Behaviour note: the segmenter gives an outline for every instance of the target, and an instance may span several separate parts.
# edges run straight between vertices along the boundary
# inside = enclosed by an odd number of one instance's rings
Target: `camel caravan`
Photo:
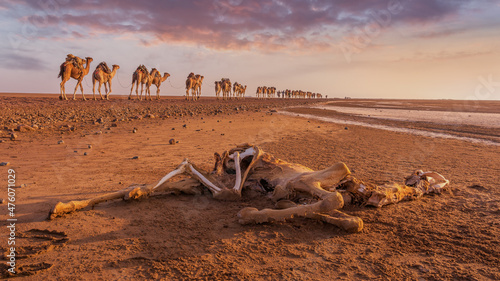
[[[82,82],[84,78],[90,71],[90,64],[93,60],[90,56],[83,59],[68,53],[65,61],[60,66],[60,70],[58,78],[61,77],[60,90],[60,94],[59,98],[62,100],[68,100],[65,90],[65,83],[72,78],[78,80],[73,95],[73,100],[76,100],[76,93],[79,86],[81,91],[83,100],[87,100],[84,94]],[[156,99],[160,100],[160,87],[162,83],[170,77],[170,73],[164,72],[162,77],[162,73],[153,67],[150,72],[144,65],[139,65],[132,75],[132,80],[130,92],[128,99],[132,101],[132,97],[134,86],[137,100],[141,100],[144,92],[144,100],[154,100],[151,96],[150,89],[151,85],[156,85]],[[93,99],[97,100],[95,93],[95,86],[98,82],[98,92],[101,100],[108,100],[111,93],[112,80],[120,67],[114,63],[111,70],[105,62],[101,62],[96,68],[92,75],[93,91]],[[322,95],[318,93],[290,90],[277,91],[276,87],[258,86],[255,96],[259,99],[282,98],[322,98]],[[215,81],[215,93],[217,100],[221,99],[220,95],[222,92],[222,100],[237,99],[244,99],[246,93],[247,85],[243,85],[237,82],[231,83],[229,78],[223,78],[219,81]],[[186,94],[185,99],[195,101],[200,98],[204,76],[190,72],[186,80]],[[105,92],[103,97],[101,92],[101,88],[104,83]],[[139,83],[141,88],[139,93]]]
[[[220,98],[220,95],[221,91],[223,95],[222,100],[227,100],[232,98],[239,99],[244,99],[247,87],[247,85],[242,85],[237,82],[236,81],[233,85],[231,82],[229,78],[223,78],[219,81],[215,81],[215,92],[217,100],[221,99]],[[232,94],[231,91],[231,87],[232,89]]]
[[[298,98],[319,99],[323,98],[323,95],[319,93],[306,92],[301,90],[289,90],[289,89],[281,91],[276,91],[276,89],[277,88],[273,87],[262,86],[257,88],[256,93],[256,97],[259,99],[263,99],[276,98],[276,94],[278,99],[279,98]]]

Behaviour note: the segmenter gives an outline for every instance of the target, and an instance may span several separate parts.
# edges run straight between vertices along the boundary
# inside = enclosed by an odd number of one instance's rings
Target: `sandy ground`
[[[176,99],[140,103],[121,100],[106,102],[61,102],[53,98],[27,96],[0,96],[0,141],[0,162],[10,162],[9,166],[0,166],[0,179],[4,188],[0,198],[6,199],[7,169],[15,170],[17,187],[16,192],[16,268],[18,280],[66,280],[71,279],[95,280],[164,279],[168,280],[197,279],[236,280],[350,280],[361,279],[404,280],[500,280],[500,198],[498,180],[500,173],[499,147],[454,140],[423,137],[362,127],[341,125],[276,114],[270,110],[288,105],[299,105],[299,101],[287,102],[247,100],[221,103],[209,98],[192,104]],[[242,226],[238,224],[236,214],[244,206],[269,207],[273,204],[266,198],[226,202],[214,201],[211,196],[161,195],[138,202],[112,201],[50,221],[46,220],[48,212],[57,202],[89,198],[124,188],[134,183],[154,183],[187,157],[207,170],[213,166],[213,153],[226,150],[244,142],[258,144],[265,150],[286,161],[299,163],[315,169],[325,168],[339,161],[345,162],[358,178],[377,183],[400,181],[416,169],[432,170],[441,173],[452,182],[446,193],[381,208],[348,207],[345,212],[363,218],[365,228],[360,234],[350,234],[325,223],[298,218],[285,223]],[[12,130],[23,124],[38,127],[35,131],[21,126],[15,141],[9,139]],[[6,258],[8,232],[4,226],[0,245]],[[6,203],[0,205],[2,222],[8,219]],[[3,277],[9,277],[5,261],[1,268]],[[168,145],[172,137],[180,143]]]

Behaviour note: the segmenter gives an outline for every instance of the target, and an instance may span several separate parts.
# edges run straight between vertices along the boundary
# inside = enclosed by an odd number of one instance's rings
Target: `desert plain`
[[[213,98],[203,98],[196,102],[187,102],[181,97],[164,98],[158,101],[140,101],[114,97],[109,101],[59,101],[56,95],[0,94],[0,161],[9,164],[0,167],[2,190],[1,220],[6,224],[9,218],[7,186],[9,170],[15,171],[16,274],[8,273],[9,230],[3,226],[0,245],[4,258],[1,268],[3,278],[15,277],[20,280],[372,280],[500,280],[500,188],[497,180],[500,175],[500,128],[493,126],[469,125],[465,122],[447,123],[376,118],[324,109],[320,106],[351,107],[381,110],[391,109],[418,110],[432,115],[437,111],[462,112],[469,114],[500,114],[500,103],[492,101],[347,100],[257,99],[218,101]],[[297,218],[288,221],[254,225],[239,225],[236,214],[244,207],[266,208],[274,204],[266,197],[247,198],[237,201],[216,201],[208,191],[199,196],[163,194],[136,202],[112,201],[47,221],[48,214],[55,203],[87,199],[122,189],[133,184],[154,183],[177,166],[186,157],[207,171],[212,169],[214,152],[222,152],[242,143],[252,143],[281,159],[318,170],[343,161],[357,178],[373,183],[400,182],[415,170],[436,171],[451,181],[444,193],[380,208],[357,206],[345,207],[344,212],[362,218],[364,225],[362,232],[353,234],[319,221]],[[361,126],[355,122],[447,134],[459,138],[446,138]],[[331,118],[346,121],[329,122],[325,119],[304,116]]]

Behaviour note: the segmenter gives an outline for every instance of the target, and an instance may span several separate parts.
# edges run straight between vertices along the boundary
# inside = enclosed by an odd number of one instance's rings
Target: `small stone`
[[[104,119],[102,118],[100,118],[95,121],[98,123],[102,123],[100,124],[104,123]]]
[[[3,143],[4,141],[5,140],[0,140],[0,143]]]
[[[172,145],[173,145],[177,142],[174,141],[176,140],[172,138],[172,139],[169,140],[169,144]]]
[[[16,131],[23,132],[32,131],[35,129],[27,125],[18,125]]]
[[[11,132],[10,139],[12,141],[13,141],[17,139],[18,137],[16,134],[12,133]]]
[[[184,123],[183,128],[187,128],[187,124],[185,124]]]
[[[419,270],[423,273],[428,273],[430,270],[421,265],[419,266]]]
[[[135,128],[131,131],[134,133],[137,133],[138,129],[137,131],[137,128]]]
[[[0,166],[9,166],[10,164],[10,162],[2,162],[1,161]]]
[[[124,183],[120,181],[119,184],[122,185]]]
[[[139,156],[135,156],[131,158],[135,160],[141,158]]]
[[[175,130],[175,128],[172,128],[172,130]]]
[[[348,127],[343,128],[346,130],[348,130]]]
[[[155,117],[155,115],[151,114],[146,115],[147,119],[148,118],[154,119]]]
[[[21,185],[14,187],[17,188],[24,188],[28,186],[28,184],[21,184]]]
[[[319,126],[317,126],[317,128],[322,128]]]
[[[65,141],[62,140],[58,141],[58,144],[64,144],[64,142]]]
[[[102,131],[98,131],[97,133],[96,131],[96,135],[98,135],[102,134]]]
[[[86,151],[83,155],[86,156],[88,155]]]
[[[118,127],[117,123],[113,123],[112,122],[111,127]]]
[[[90,149],[92,149],[92,145],[89,144],[88,147]]]
[[[4,199],[0,199],[0,204],[3,204],[4,203]]]

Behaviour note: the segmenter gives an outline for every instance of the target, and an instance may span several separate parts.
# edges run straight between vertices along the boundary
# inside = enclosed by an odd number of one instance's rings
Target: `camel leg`
[[[108,100],[109,100],[109,95],[110,95],[112,91],[111,86],[112,86],[112,82],[110,81],[108,81],[109,87],[109,92],[107,88],[106,91],[106,93],[107,91],[105,99]],[[106,87],[106,84],[105,85]]]
[[[139,101],[139,96],[138,92],[139,86],[139,81],[137,81],[136,88],[136,96]]]
[[[130,100],[133,98],[131,98],[135,82],[133,79],[130,92],[128,99]]]
[[[93,100],[96,100],[95,93],[95,83],[96,79],[94,78],[92,79],[93,83]],[[99,92],[100,90],[100,85],[98,88]]]
[[[80,87],[82,95],[82,99],[85,100],[87,100],[84,95],[83,87],[82,82],[81,80],[80,82]]]
[[[65,83],[68,81],[63,78],[61,83],[60,84],[61,94],[60,98],[66,100],[68,100],[65,92]]]
[[[200,185],[198,181],[196,183],[192,180],[186,180],[175,183],[167,183],[168,180],[178,175],[185,173],[187,168],[193,169],[192,166],[186,158],[178,167],[164,177],[155,185],[145,185],[133,186],[111,193],[107,194],[91,199],[76,201],[71,201],[66,203],[60,202],[56,204],[49,214],[49,218],[52,219],[62,215],[83,209],[88,207],[92,207],[97,204],[111,200],[121,199],[126,200],[136,200],[149,197],[151,193],[163,191],[180,192],[184,192],[196,194],[193,188]]]
[[[343,207],[343,199],[339,192],[332,192],[329,196],[318,202],[307,205],[299,205],[280,210],[268,209],[259,210],[255,208],[249,207],[242,209],[238,214],[240,224],[247,224],[262,223],[278,221],[283,221],[297,217],[303,217],[321,220],[325,222],[330,223],[342,228],[347,231],[354,232],[362,231],[363,223],[360,218],[349,216],[337,211],[339,209]]]
[[[102,96],[101,89],[103,83],[101,81],[99,82],[99,86],[98,90],[99,88],[99,93],[101,100],[104,100],[104,97]],[[104,82],[105,92],[107,92],[107,88],[105,83]]]
[[[160,89],[158,85],[157,88],[157,100],[160,100]]]
[[[79,82],[79,80],[77,80],[77,83],[74,91],[73,100],[76,100],[76,92],[78,88]]]

